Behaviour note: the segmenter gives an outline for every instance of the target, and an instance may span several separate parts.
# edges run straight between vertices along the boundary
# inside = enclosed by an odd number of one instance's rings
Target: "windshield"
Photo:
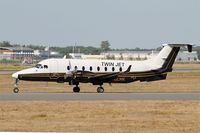
[[[41,64],[36,64],[35,67],[39,69],[44,69],[42,68],[47,69],[48,69],[48,65],[44,65],[44,66]]]
[[[42,68],[44,67],[40,64],[36,64],[35,67],[38,68]]]

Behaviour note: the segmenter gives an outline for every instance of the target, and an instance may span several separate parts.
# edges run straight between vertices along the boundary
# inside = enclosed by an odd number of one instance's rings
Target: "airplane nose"
[[[18,78],[18,74],[17,73],[13,73],[15,74],[12,74],[12,77],[17,79]]]

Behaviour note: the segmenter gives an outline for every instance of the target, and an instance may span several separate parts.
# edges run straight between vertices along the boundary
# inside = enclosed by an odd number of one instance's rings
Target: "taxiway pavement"
[[[63,101],[78,100],[82,101],[89,100],[200,100],[200,93],[16,93],[18,94],[10,93],[1,93],[0,96],[0,101]]]

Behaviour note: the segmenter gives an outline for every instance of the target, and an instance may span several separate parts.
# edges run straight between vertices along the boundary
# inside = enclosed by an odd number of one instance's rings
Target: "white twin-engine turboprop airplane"
[[[179,51],[181,47],[187,46],[189,52],[193,51],[192,50],[192,44],[164,44],[162,49],[157,56],[151,59],[142,61],[134,61],[112,60],[97,60],[75,59],[47,59],[42,61],[38,63],[35,67],[16,72],[11,76],[16,79],[15,86],[13,90],[17,94],[19,90],[17,86],[19,80],[36,81],[49,81],[61,83],[67,82],[71,85],[75,85],[72,92],[79,92],[80,88],[78,87],[79,83],[92,83],[93,85],[97,85],[101,86],[96,89],[98,93],[104,93],[104,88],[102,87],[103,83],[128,83],[136,81],[151,81],[162,80],[166,79],[167,73],[172,71],[172,66]]]

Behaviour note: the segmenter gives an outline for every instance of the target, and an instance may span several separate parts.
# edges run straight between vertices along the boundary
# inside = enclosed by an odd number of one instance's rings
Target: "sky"
[[[200,0],[0,0],[0,41],[8,41],[14,44],[21,44],[26,45],[30,44],[52,46],[63,46],[75,45],[100,47],[101,41],[109,40],[111,48],[134,48],[138,47],[143,48],[155,48],[164,43],[200,43]]]

